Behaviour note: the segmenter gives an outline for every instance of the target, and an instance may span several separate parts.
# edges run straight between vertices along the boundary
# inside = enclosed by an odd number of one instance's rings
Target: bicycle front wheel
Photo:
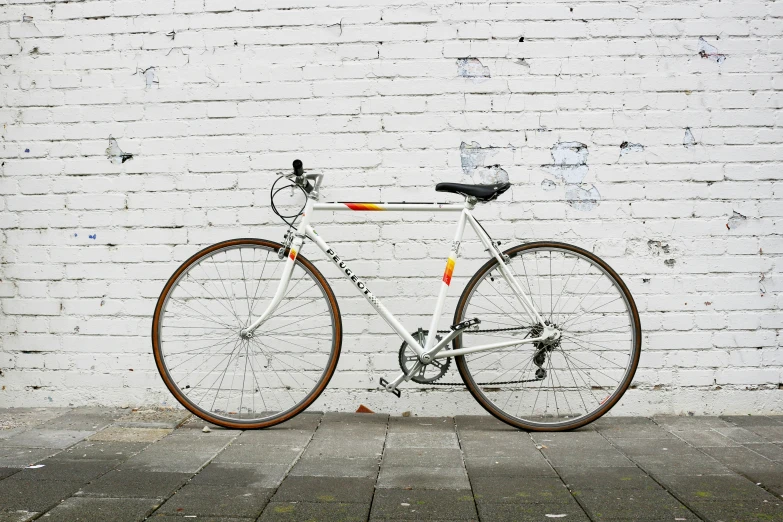
[[[172,275],[161,293],[154,314],[152,329],[153,352],[160,375],[175,398],[191,412],[208,421],[225,427],[246,429],[268,427],[285,421],[304,411],[323,391],[334,372],[340,353],[342,334],[340,314],[334,294],[320,272],[303,256],[298,256],[284,297],[272,314],[250,337],[239,333],[264,312],[276,292],[288,253],[281,260],[278,256],[279,243],[258,239],[238,239],[215,244],[193,255]]]
[[[541,242],[517,246],[506,251],[512,271],[544,321],[561,330],[561,338],[555,343],[523,343],[492,351],[477,352],[455,358],[461,377],[476,400],[495,417],[518,428],[536,431],[575,429],[599,418],[616,404],[630,385],[639,361],[641,349],[641,330],[639,317],[633,298],[621,278],[602,260],[590,252],[564,243]],[[479,269],[463,292],[455,313],[454,324],[476,317],[481,319],[480,327],[473,331],[468,330],[453,342],[454,349],[538,337],[542,329],[529,319],[517,297],[500,272],[496,260],[492,259]]]

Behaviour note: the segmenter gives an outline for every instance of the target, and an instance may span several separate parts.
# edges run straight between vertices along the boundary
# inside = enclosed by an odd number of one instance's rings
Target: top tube
[[[436,203],[423,202],[419,203],[403,202],[330,202],[320,203],[316,202],[313,206],[313,210],[346,211],[357,211],[361,212],[372,211],[431,211],[458,212],[470,207],[465,203]]]

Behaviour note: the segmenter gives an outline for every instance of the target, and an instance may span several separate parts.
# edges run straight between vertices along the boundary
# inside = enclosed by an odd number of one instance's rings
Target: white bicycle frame
[[[485,351],[495,350],[515,345],[534,343],[559,336],[559,332],[546,324],[506,263],[506,258],[475,219],[471,212],[477,201],[469,196],[463,204],[437,203],[392,203],[340,202],[318,203],[319,189],[324,175],[310,175],[303,178],[316,181],[309,195],[300,221],[295,232],[277,291],[266,310],[242,332],[251,334],[270,317],[285,295],[297,257],[305,238],[311,239],[354,285],[376,311],[419,357],[409,375],[403,374],[386,386],[387,390],[394,391],[399,383],[410,379],[421,366],[434,360]],[[544,325],[543,330],[538,337],[506,341],[457,349],[440,353],[452,340],[463,333],[465,329],[452,327],[452,331],[436,343],[436,335],[428,335],[425,346],[421,346],[413,336],[379,300],[326,242],[316,232],[310,224],[314,211],[359,211],[450,212],[459,213],[457,228],[446,265],[429,330],[435,332],[442,314],[466,223],[470,225],[484,246],[498,262],[498,268],[503,277],[517,297],[528,317],[534,325]]]

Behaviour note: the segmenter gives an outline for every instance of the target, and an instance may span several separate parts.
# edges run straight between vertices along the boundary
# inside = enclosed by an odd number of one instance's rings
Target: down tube
[[[353,284],[368,302],[399,336],[419,355],[423,354],[424,350],[419,344],[402,325],[369,290],[364,282],[355,274],[350,269],[345,262],[328,245],[315,231],[309,224],[306,228],[306,234],[324,253]]]

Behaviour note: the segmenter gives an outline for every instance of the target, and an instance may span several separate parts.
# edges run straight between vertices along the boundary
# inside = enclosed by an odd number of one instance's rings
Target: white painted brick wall
[[[646,338],[635,385],[615,412],[622,413],[782,412],[781,286],[783,191],[783,1],[620,2],[531,0],[521,3],[390,0],[112,0],[65,2],[4,0],[0,12],[0,161],[0,342],[0,405],[172,404],[154,368],[149,339],[150,315],[162,284],[179,263],[206,244],[242,235],[280,239],[283,229],[269,210],[268,189],[276,173],[300,157],[308,169],[327,173],[327,199],[380,200],[433,200],[437,181],[464,181],[459,144],[481,146],[479,165],[501,164],[515,185],[501,200],[476,211],[487,228],[507,245],[527,240],[556,238],[592,249],[623,274],[639,305]],[[363,257],[351,265],[411,330],[426,324],[452,234],[447,215],[341,214],[321,216],[321,232],[346,259]],[[381,376],[395,374],[398,341],[349,286],[334,279],[346,330],[343,358],[320,408],[354,410],[361,402],[377,410],[447,413],[479,411],[466,391],[405,389],[402,400],[373,389]],[[552,155],[569,142],[583,142],[589,154],[575,164],[585,178],[564,184]],[[458,262],[449,308],[480,260],[471,258]],[[116,165],[106,155],[110,135],[132,159]],[[322,258],[310,245],[303,255]],[[328,276],[337,272],[319,260]],[[484,77],[462,77],[462,69]]]

